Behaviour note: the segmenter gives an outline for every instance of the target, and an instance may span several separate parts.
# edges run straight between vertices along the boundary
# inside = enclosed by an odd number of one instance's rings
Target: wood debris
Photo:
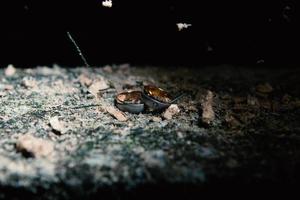
[[[0,91],[0,97],[2,97],[6,96],[6,92],[2,91]]]
[[[156,122],[161,122],[162,119],[160,118],[162,117],[154,116],[151,118],[151,121]]]
[[[58,116],[54,116],[56,117],[51,117],[49,121],[50,125],[55,133],[63,134],[67,131],[64,125],[64,123],[59,120]]]
[[[257,98],[249,95],[247,97],[247,104],[250,106],[259,106],[259,102]]]
[[[98,94],[101,90],[105,90],[109,88],[110,87],[104,79],[96,79],[98,80],[94,80],[92,84],[90,85],[88,89],[90,93],[94,95],[97,99],[98,96]]]
[[[196,106],[194,105],[189,105],[185,108],[187,111],[195,112],[199,111],[198,110]]]
[[[272,104],[271,100],[267,99],[259,99],[259,103],[260,107],[261,108],[269,110],[271,110],[272,106]]]
[[[112,106],[108,106],[105,108],[108,113],[114,117],[119,121],[123,122],[128,120],[128,119],[125,114],[114,107]]]
[[[290,95],[286,94],[282,97],[281,102],[286,105],[290,103],[292,98]]]
[[[293,102],[293,104],[295,108],[299,108],[300,106],[300,100],[297,100]]]
[[[246,97],[236,96],[232,98],[234,99],[233,100],[235,104],[237,104],[245,102],[247,100]]]
[[[230,168],[234,168],[238,167],[239,164],[237,160],[232,158],[228,159],[228,161],[226,162],[226,166]]]
[[[14,86],[12,85],[5,85],[3,89],[7,91],[15,89],[14,88]]]
[[[16,150],[23,153],[23,155],[30,157],[46,157],[50,155],[54,150],[54,146],[52,142],[48,140],[43,139],[34,137],[32,134],[28,133],[19,137],[16,143]]]
[[[91,85],[93,81],[86,75],[85,74],[81,74],[78,78],[81,85],[83,86],[87,86],[87,87]]]
[[[174,115],[178,114],[180,111],[180,110],[177,104],[171,104],[165,111],[164,113],[163,111],[162,117],[165,119],[170,120],[172,119]]]
[[[9,77],[13,76],[16,72],[16,71],[15,67],[11,64],[9,64],[5,70],[4,72],[5,76]]]
[[[112,73],[113,71],[112,67],[109,65],[107,65],[103,67],[102,70],[107,73]]]
[[[213,94],[209,89],[206,95],[202,101],[201,105],[202,109],[202,122],[208,125],[212,123],[214,121],[215,117],[215,113],[213,109]]]
[[[232,115],[227,113],[225,117],[225,122],[226,122],[228,127],[234,129],[239,128],[237,127],[241,127],[242,124],[241,123],[237,118]]]

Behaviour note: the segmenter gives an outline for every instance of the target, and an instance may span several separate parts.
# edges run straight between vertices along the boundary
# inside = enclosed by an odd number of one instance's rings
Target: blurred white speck
[[[213,51],[213,48],[211,46],[207,46],[207,51],[209,52]]]
[[[191,26],[192,26],[192,24],[182,23],[178,23],[176,24],[177,26],[179,31],[182,31],[180,30],[185,29]]]
[[[283,18],[287,21],[289,22],[290,20],[291,19],[287,16],[289,15],[283,14]]]
[[[289,16],[291,9],[291,7],[287,5],[287,7],[286,5],[283,9],[283,11],[282,15],[284,19],[288,22],[292,21],[291,20]]]
[[[112,0],[106,0],[102,1],[102,6],[111,8],[112,6]]]
[[[260,59],[255,63],[260,64],[266,62],[262,59]]]

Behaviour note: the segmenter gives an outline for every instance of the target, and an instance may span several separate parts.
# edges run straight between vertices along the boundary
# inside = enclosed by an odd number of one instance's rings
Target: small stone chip
[[[97,79],[99,80],[94,80],[92,84],[90,85],[88,89],[91,94],[93,94],[97,99],[98,95],[97,97],[99,91],[104,90],[109,88],[109,86],[105,80],[103,79]]]
[[[49,122],[50,124],[50,125],[54,131],[58,133],[63,134],[66,132],[66,129],[63,123],[63,122],[60,121],[57,116],[50,118]]]
[[[162,115],[164,119],[171,120],[173,116],[179,113],[180,111],[180,109],[179,109],[177,104],[171,104]]]
[[[112,106],[107,106],[106,109],[106,111],[114,117],[119,121],[127,121],[128,119],[125,114]]]
[[[201,104],[202,108],[202,122],[206,124],[211,124],[213,120],[214,122],[215,116],[215,114],[213,108],[213,93],[210,91],[208,91],[204,99]]]
[[[28,133],[19,137],[16,143],[16,147],[17,151],[22,152],[24,155],[32,157],[46,157],[50,155],[54,150],[54,146],[52,142],[48,140],[43,139],[34,137],[32,134]]]
[[[13,76],[16,72],[16,71],[15,67],[11,64],[9,64],[5,70],[4,74],[5,72],[5,76],[9,77]]]

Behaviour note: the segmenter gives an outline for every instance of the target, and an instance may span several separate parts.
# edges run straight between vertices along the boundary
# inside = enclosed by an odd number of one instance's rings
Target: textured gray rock
[[[267,148],[286,162],[279,166],[287,169],[299,159],[299,148],[296,148],[297,140],[290,139],[291,134],[299,137],[299,108],[295,102],[299,101],[299,92],[296,88],[297,78],[273,84],[274,89],[280,83],[284,90],[278,92],[278,96],[285,95],[284,87],[288,87],[292,107],[285,106],[278,110],[259,110],[259,106],[245,103],[248,112],[240,111],[241,100],[238,106],[232,106],[231,95],[240,95],[254,99],[255,94],[251,92],[260,76],[266,81],[275,82],[284,72],[270,76],[264,71],[256,71],[262,75],[258,76],[245,70],[245,76],[236,74],[232,68],[228,67],[226,73],[218,71],[219,68],[202,69],[201,72],[192,70],[178,69],[170,71],[157,68],[136,68],[126,65],[92,69],[78,68],[66,69],[55,66],[51,68],[41,67],[30,69],[17,69],[12,76],[5,76],[4,70],[0,71],[0,158],[0,186],[3,190],[2,197],[23,197],[11,191],[24,190],[26,194],[40,194],[36,197],[49,199],[62,198],[73,198],[75,194],[84,197],[95,194],[118,185],[117,191],[130,191],[144,184],[165,184],[171,186],[175,184],[192,184],[200,187],[213,180],[231,180],[238,176],[241,182],[254,181],[259,177],[265,180],[281,178],[276,172],[267,170],[277,159],[260,148],[266,140],[255,139],[267,136],[274,139],[263,148]],[[188,95],[177,102],[180,112],[166,120],[160,118],[161,113],[146,113],[137,114],[125,113],[128,121],[118,120],[106,111],[106,106],[115,106],[113,101],[117,91],[121,90],[123,86],[138,88],[141,82],[155,84],[177,95],[182,90],[187,91]],[[49,141],[53,144],[53,154],[50,158],[46,156],[26,157],[16,149],[16,144],[21,136],[29,132],[36,138]],[[201,98],[208,89],[217,94],[212,108],[216,114],[213,123],[210,127],[204,127],[201,123]],[[88,86],[95,80],[105,80],[105,86],[90,94]],[[48,123],[53,117],[63,122],[63,134],[57,134],[55,130],[62,127]],[[226,116],[234,116],[239,122],[239,128],[227,125]],[[276,146],[274,140],[281,137],[290,142]],[[283,118],[277,117],[283,109],[291,111]],[[255,117],[250,119],[249,111],[255,113]],[[269,135],[273,130],[280,131],[281,135],[276,133]],[[278,120],[284,128],[278,126]],[[252,168],[253,164],[261,167]],[[259,126],[267,122],[267,126]],[[86,77],[80,76],[86,73]],[[268,80],[264,79],[268,75]]]

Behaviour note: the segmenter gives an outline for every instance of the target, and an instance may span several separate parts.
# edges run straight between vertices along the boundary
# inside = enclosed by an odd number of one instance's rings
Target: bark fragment
[[[202,101],[201,105],[202,109],[202,122],[205,124],[209,125],[214,121],[215,117],[215,113],[213,109],[213,94],[209,89],[206,95]]]

